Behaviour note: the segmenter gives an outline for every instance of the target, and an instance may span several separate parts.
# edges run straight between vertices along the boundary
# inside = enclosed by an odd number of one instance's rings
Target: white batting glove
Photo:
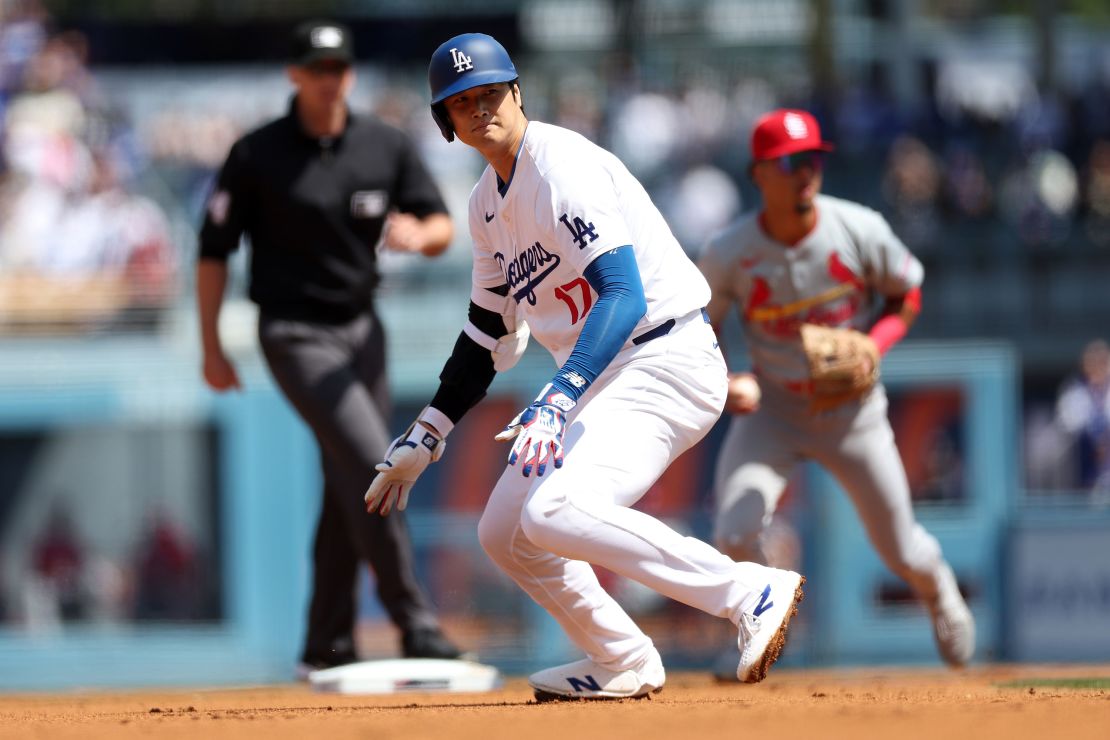
[[[556,469],[563,465],[563,437],[566,425],[566,415],[577,403],[560,391],[551,392],[551,384],[548,384],[534,402],[515,417],[502,432],[495,435],[495,440],[502,441],[517,438],[507,459],[510,467],[522,459],[522,475],[529,478],[534,466],[538,477],[544,475],[549,460]]]
[[[375,466],[377,473],[364,496],[368,513],[378,510],[382,516],[388,515],[395,506],[397,510],[405,510],[409,494],[416,480],[431,463],[440,460],[447,443],[442,438],[420,423],[414,423],[402,436],[393,441],[383,462]]]

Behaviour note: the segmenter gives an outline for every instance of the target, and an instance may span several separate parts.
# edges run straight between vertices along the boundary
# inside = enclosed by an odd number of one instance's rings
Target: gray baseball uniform
[[[942,589],[954,588],[954,580],[935,539],[915,521],[907,479],[887,417],[887,397],[880,384],[863,398],[819,414],[809,410],[807,363],[798,331],[802,322],[868,331],[886,297],[903,295],[923,282],[923,268],[877,212],[850,202],[822,195],[815,200],[819,216],[816,228],[798,244],[789,247],[773,240],[761,229],[757,214],[749,214],[708,244],[699,263],[714,293],[707,310],[714,325],[719,327],[731,305],[736,304],[745,333],[754,370],[763,393],[758,411],[733,418],[718,458],[715,479],[716,512],[714,537],[719,547],[736,560],[766,561],[762,540],[794,464],[807,459],[818,462],[837,478],[851,498],[877,552],[891,570],[906,580],[926,603],[934,600]]]

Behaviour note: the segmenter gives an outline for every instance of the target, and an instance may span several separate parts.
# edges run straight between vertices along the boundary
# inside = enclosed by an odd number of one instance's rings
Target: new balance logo
[[[422,440],[422,444],[430,451],[434,451],[439,442],[439,440],[433,435],[429,433],[426,433]]]
[[[563,378],[576,388],[583,388],[586,384],[586,379],[576,372],[572,370],[561,373],[561,377]]]
[[[458,73],[473,69],[473,66],[471,58],[461,51],[456,48],[452,48],[450,52],[452,56],[454,69]]]
[[[484,215],[485,221],[486,223],[490,223],[494,218],[496,214],[489,213],[485,213]]]
[[[567,680],[570,685],[575,691],[580,692],[584,690],[601,691],[601,687],[593,676],[586,674],[583,679],[576,677],[568,677]]]
[[[758,617],[774,605],[773,601],[768,601],[772,587],[768,584],[763,591],[759,602],[753,612],[753,616]]]
[[[581,217],[575,216],[573,220],[573,226],[570,221],[568,214],[564,213],[560,218],[560,222],[564,224],[571,233],[573,239],[580,249],[584,249],[587,243],[587,236],[590,242],[596,241],[598,237],[593,223],[586,223]]]

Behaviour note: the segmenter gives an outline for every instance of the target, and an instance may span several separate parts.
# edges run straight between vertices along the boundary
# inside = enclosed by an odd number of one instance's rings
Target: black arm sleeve
[[[458,423],[465,413],[485,397],[488,388],[496,374],[493,363],[493,358],[489,350],[479,345],[464,333],[460,333],[451,355],[439,376],[441,383],[430,405],[443,413],[454,423]],[[471,302],[468,315],[470,322],[487,335],[497,338],[505,334],[507,330],[501,315],[483,308]],[[508,286],[504,285],[490,290],[500,295],[507,295]]]

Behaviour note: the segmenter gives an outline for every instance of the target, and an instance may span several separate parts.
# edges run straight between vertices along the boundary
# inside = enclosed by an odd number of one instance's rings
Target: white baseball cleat
[[[944,661],[952,667],[957,668],[965,666],[972,658],[975,648],[975,625],[974,618],[960,592],[955,577],[947,566],[940,580],[939,594],[935,602],[927,605],[933,625],[934,635],[939,652]]]
[[[651,656],[641,668],[616,671],[605,668],[587,659],[581,660],[541,671],[530,676],[528,680],[537,702],[577,700],[596,700],[634,698],[641,698],[660,691],[665,681],[665,673],[659,654],[653,648]]]
[[[788,624],[803,596],[804,577],[791,571],[768,568],[769,581],[760,594],[756,604],[739,615],[737,644],[741,656],[736,672],[737,677],[741,682],[755,683],[764,679],[771,666],[778,658],[786,641]]]

